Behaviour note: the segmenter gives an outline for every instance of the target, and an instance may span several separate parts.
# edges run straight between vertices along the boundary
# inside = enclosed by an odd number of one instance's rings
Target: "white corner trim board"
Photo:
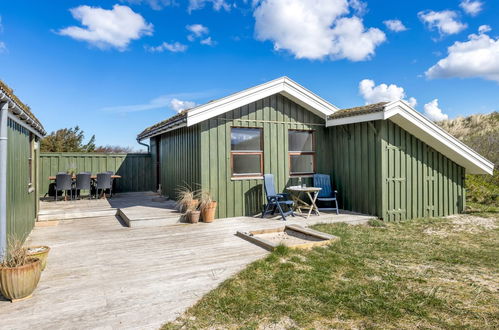
[[[271,81],[242,91],[208,103],[192,109],[187,112],[187,126],[191,126],[206,120],[269,96],[279,93],[317,115],[325,119],[331,114],[338,110],[338,108],[287,77],[282,77]]]
[[[434,149],[466,169],[467,173],[474,174],[493,174],[494,164],[445,131],[437,125],[401,100],[390,102],[385,106],[383,111],[363,115],[327,120],[326,127],[343,125],[374,120],[384,120],[389,119],[396,124]]]

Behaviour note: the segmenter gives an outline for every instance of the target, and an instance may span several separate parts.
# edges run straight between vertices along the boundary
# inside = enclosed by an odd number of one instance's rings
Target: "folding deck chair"
[[[323,208],[318,207],[320,211],[336,211],[337,216],[339,213],[337,198],[337,190],[332,190],[330,176],[325,174],[313,174],[313,181],[314,187],[319,187],[323,189],[321,189],[317,198],[317,201],[322,202],[326,202],[330,203],[335,207]]]
[[[275,192],[274,178],[273,174],[264,174],[264,185],[267,201],[267,203],[262,214],[262,218],[266,215],[271,212],[272,216],[278,210],[282,218],[285,222],[287,215],[291,215],[294,217],[293,207],[294,203],[291,199],[290,201],[288,194],[279,193],[279,194]],[[283,210],[283,206],[285,207],[286,211]]]

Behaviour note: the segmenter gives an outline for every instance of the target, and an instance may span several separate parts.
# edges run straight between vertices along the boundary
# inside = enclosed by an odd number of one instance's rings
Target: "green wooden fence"
[[[106,171],[112,171],[123,177],[115,181],[114,188],[116,192],[127,192],[150,191],[154,189],[154,179],[152,171],[152,162],[150,154],[111,154],[89,153],[40,153],[40,196],[42,197],[48,194],[51,182],[48,176],[54,176],[59,172],[65,172],[69,169],[76,169],[76,172],[90,172],[93,174]]]

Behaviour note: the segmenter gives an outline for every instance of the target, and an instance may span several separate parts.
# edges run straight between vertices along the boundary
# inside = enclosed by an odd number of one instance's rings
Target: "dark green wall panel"
[[[182,186],[188,185],[193,189],[200,189],[200,172],[199,125],[188,128],[182,128],[162,134],[159,139],[160,147],[160,159],[161,165],[160,176],[160,180],[162,187],[163,194],[171,198],[175,198],[178,189]]]
[[[49,190],[49,185],[54,182],[48,179],[49,176],[54,176],[59,172],[65,172],[71,168],[76,168],[77,173],[87,171],[93,174],[106,171],[112,171],[123,177],[115,180],[114,188],[116,192],[127,192],[150,191],[154,189],[154,177],[152,174],[152,162],[150,154],[110,154],[88,153],[41,153],[40,158],[40,189],[39,193],[42,198]]]
[[[377,131],[380,127],[380,122],[364,122],[350,125],[334,126],[327,129],[328,142],[323,152],[328,160],[324,167],[323,172],[330,173],[338,191],[338,199],[340,208],[362,213],[374,215],[379,214],[379,205],[381,198],[380,191],[377,189],[380,175],[378,163],[381,159],[379,141],[377,141]]]
[[[28,192],[29,186],[29,168],[30,142],[29,131],[9,118],[8,123],[8,143],[7,166],[7,236],[14,235],[23,240],[31,231],[34,225],[36,214],[36,204],[38,200],[36,195],[36,191]],[[33,164],[36,165],[36,156]],[[34,189],[36,184],[34,181],[33,186]]]

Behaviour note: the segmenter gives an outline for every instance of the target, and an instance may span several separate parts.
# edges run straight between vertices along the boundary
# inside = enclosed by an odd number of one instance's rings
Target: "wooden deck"
[[[67,220],[59,221],[57,226],[36,227],[30,237],[30,244],[45,244],[52,248],[46,269],[43,273],[38,287],[31,299],[14,304],[0,299],[0,313],[1,327],[7,329],[86,329],[91,328],[114,329],[120,328],[155,329],[165,322],[173,319],[224,280],[242,269],[249,263],[266,255],[267,251],[245,240],[235,236],[236,232],[278,227],[285,224],[280,220],[243,217],[217,220],[210,224],[201,223],[193,225],[182,223],[158,227],[127,228],[114,215],[80,216],[93,209],[84,207],[82,202],[79,206],[71,204],[75,210],[63,203]],[[137,199],[145,203],[152,198],[152,194],[128,194],[109,201],[95,201],[103,212],[115,211],[117,203],[123,207],[140,207],[149,213],[173,211],[156,203],[151,206],[138,205]],[[304,226],[320,222],[341,222],[360,223],[369,220],[368,216],[354,214],[324,215],[320,217],[311,216],[308,221],[301,217],[289,218],[286,224],[298,224]],[[43,204],[41,212],[57,214],[55,204]],[[78,218],[69,219],[70,212]]]

